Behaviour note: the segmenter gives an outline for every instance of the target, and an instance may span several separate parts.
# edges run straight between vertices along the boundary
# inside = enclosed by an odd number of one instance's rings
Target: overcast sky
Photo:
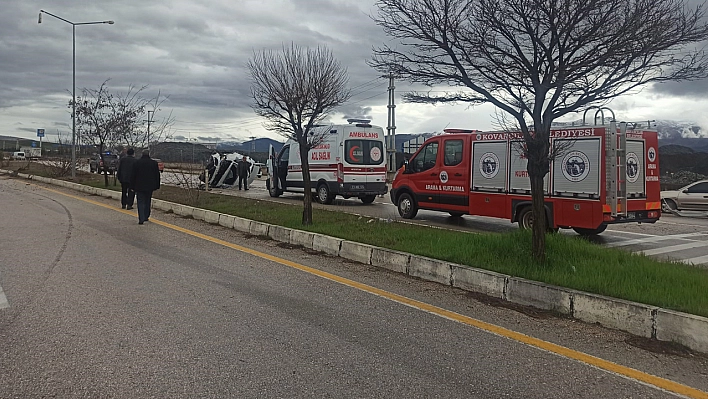
[[[37,23],[39,10],[43,9],[73,22],[115,20],[115,25],[76,26],[76,77],[77,95],[82,87],[97,88],[108,78],[111,92],[125,92],[129,86],[148,86],[146,97],[160,93],[169,96],[155,116],[156,120],[171,113],[176,119],[171,133],[176,137],[199,138],[203,141],[224,140],[244,140],[251,136],[281,139],[278,135],[266,131],[250,107],[249,77],[245,64],[255,50],[280,48],[293,42],[302,46],[326,45],[348,71],[353,98],[330,117],[332,122],[344,122],[345,117],[370,117],[375,125],[387,125],[387,81],[365,64],[373,48],[387,40],[382,31],[368,16],[376,13],[374,0],[216,0],[200,2],[181,0],[92,0],[0,0],[0,135],[34,138],[37,128],[45,128],[48,140],[55,141],[57,131],[71,134],[70,111],[67,107],[72,87],[72,26],[44,14],[42,24]],[[640,93],[619,98],[610,105],[621,120],[664,119],[693,122],[708,128],[707,80],[648,87]],[[439,106],[400,103],[400,94],[408,88],[404,82],[397,82],[397,133],[418,133],[440,131],[447,127],[493,129],[493,107]]]

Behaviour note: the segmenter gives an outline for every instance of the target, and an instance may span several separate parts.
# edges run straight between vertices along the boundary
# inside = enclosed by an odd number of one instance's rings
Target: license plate
[[[364,185],[351,185],[351,189],[356,190],[362,190],[364,189]]]
[[[627,212],[627,219],[636,219],[636,215],[635,212]]]

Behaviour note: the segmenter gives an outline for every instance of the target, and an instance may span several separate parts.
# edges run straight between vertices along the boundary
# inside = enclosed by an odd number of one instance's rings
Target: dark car
[[[90,173],[103,173],[104,170],[106,170],[110,173],[115,173],[117,170],[119,158],[118,155],[109,153],[103,154],[103,159],[101,159],[101,155],[97,154],[93,155],[90,159],[89,163]],[[106,165],[104,166],[104,160]]]

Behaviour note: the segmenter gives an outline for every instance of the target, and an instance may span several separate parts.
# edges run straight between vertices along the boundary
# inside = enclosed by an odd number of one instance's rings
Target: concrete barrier
[[[173,208],[173,212],[177,215],[185,217],[192,217],[194,207],[183,205],[175,205]]]
[[[342,245],[343,240],[334,237],[313,233],[312,249],[334,256],[340,256],[340,249]]]
[[[192,210],[192,214],[191,216],[196,220],[200,220],[204,221],[205,219],[205,215],[207,211],[203,209],[199,208],[193,208]]]
[[[658,309],[655,318],[655,330],[657,339],[663,341],[671,341],[676,342],[694,350],[708,353],[708,318],[665,309]]]
[[[565,314],[571,314],[571,292],[566,289],[516,277],[509,277],[506,290],[506,299],[511,302],[523,305],[530,306],[546,310],[550,310]]]
[[[451,285],[451,265],[447,262],[435,259],[423,257],[415,255],[411,255],[409,263],[408,272],[410,276],[416,277],[436,282],[446,285]]]
[[[280,226],[270,225],[268,231],[268,235],[274,240],[281,242],[290,243],[290,239],[292,231],[292,229]]]
[[[312,249],[313,245],[314,237],[315,233],[298,230],[294,229],[291,234],[291,239],[290,243],[293,245],[297,245],[301,246],[305,248]]]
[[[468,291],[477,292],[493,297],[501,299],[505,299],[505,291],[508,276],[502,274],[460,265],[453,264],[451,267],[452,278],[452,286]]]
[[[168,201],[156,199],[152,199],[152,207],[159,210],[167,212],[173,211],[172,210],[174,204]]]
[[[210,211],[206,210],[204,216],[204,221],[211,224],[217,224],[219,223],[220,213],[214,211]]]
[[[250,231],[251,220],[239,217],[235,217],[234,220],[233,228],[238,231],[245,233],[249,233]]]
[[[268,231],[270,226],[269,224],[255,221],[251,221],[249,233],[252,235],[257,236],[268,236]]]
[[[231,215],[224,214],[220,214],[218,224],[224,227],[232,229],[234,228],[234,223],[235,217]]]
[[[652,337],[654,324],[654,313],[658,307],[641,304],[628,301],[580,292],[573,292],[572,296],[573,306],[573,317],[580,320],[591,323],[598,323],[606,327],[623,330],[639,336],[650,338]]]
[[[367,264],[371,264],[371,258],[374,246],[345,240],[342,240],[341,245],[339,252],[339,256],[348,259],[362,263]]]
[[[411,255],[410,254],[387,249],[375,247],[372,249],[371,262],[372,265],[393,271],[405,274],[408,273],[408,267]]]

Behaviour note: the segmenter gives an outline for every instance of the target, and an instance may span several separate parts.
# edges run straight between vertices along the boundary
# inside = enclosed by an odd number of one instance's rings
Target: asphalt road
[[[640,348],[655,344],[621,333],[523,308],[507,309],[458,290],[248,236],[221,227],[154,211],[150,222],[139,226],[134,212],[120,210],[117,201],[0,177],[0,202],[2,209],[0,280],[0,398],[185,398],[310,397],[581,398],[674,398],[673,390],[689,397],[706,397],[708,389],[708,358],[660,346],[651,351]]]
[[[641,252],[660,259],[673,260],[708,268],[708,212],[682,212],[682,217],[664,213],[656,224],[639,224],[633,223],[612,225],[604,233],[587,239],[602,245],[624,249],[634,252]],[[500,232],[513,230],[518,228],[517,224],[501,219],[466,215],[460,218],[450,217],[447,213],[431,211],[420,211],[415,219],[407,220],[400,217],[395,206],[391,203],[389,195],[377,198],[373,204],[365,205],[357,198],[345,199],[337,197],[332,205],[314,204],[324,208],[376,217],[445,228],[476,232]],[[254,182],[252,189],[247,192],[239,191],[232,188],[212,190],[217,193],[246,196],[257,199],[268,199],[291,204],[301,204],[302,194],[286,193],[276,199],[270,198],[265,187],[265,181],[261,179]],[[163,176],[163,181],[167,184],[171,184],[177,179],[167,172]],[[561,230],[562,233],[577,236],[572,230]]]

